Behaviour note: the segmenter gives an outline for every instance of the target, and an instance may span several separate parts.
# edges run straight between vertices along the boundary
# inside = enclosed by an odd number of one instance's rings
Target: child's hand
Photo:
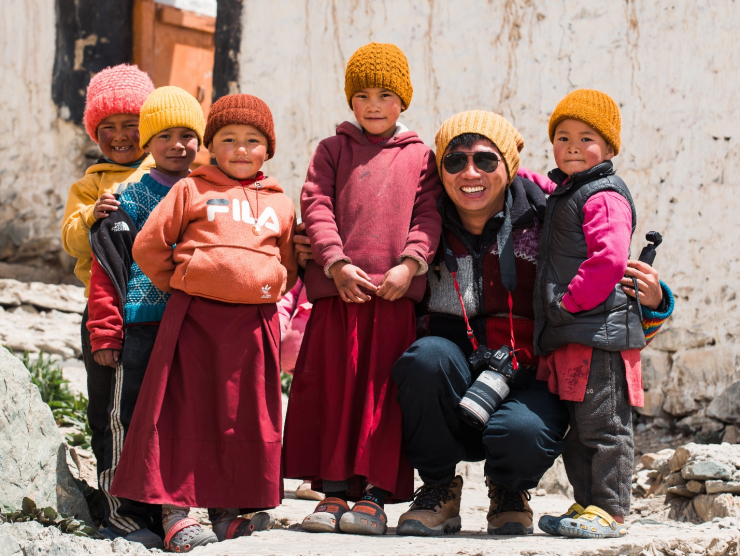
[[[297,225],[293,239],[294,245],[294,255],[299,266],[305,269],[308,261],[309,260],[314,258],[311,251],[310,240],[305,231],[306,227],[306,224],[302,222],[301,224]]]
[[[409,258],[405,258],[402,263],[394,267],[387,271],[382,280],[377,292],[378,296],[390,301],[394,301],[403,297],[410,285],[412,280],[419,268],[419,263],[413,259]]]
[[[374,292],[378,289],[371,282],[369,276],[360,268],[342,261],[339,261],[330,267],[329,271],[333,278],[341,299],[348,303],[362,303],[371,299],[371,297],[363,292],[360,288],[361,287]]]
[[[641,304],[649,309],[655,310],[659,307],[663,297],[663,292],[660,283],[658,273],[652,266],[638,260],[628,260],[625,276],[621,281],[624,292],[631,297],[635,297],[634,283],[631,277],[636,277],[639,290],[639,299]]]
[[[116,211],[120,204],[111,193],[105,193],[96,201],[94,211],[94,218],[97,220],[108,217],[109,212]]]
[[[102,366],[116,367],[120,358],[120,350],[106,349],[95,351],[93,355],[95,362]]]

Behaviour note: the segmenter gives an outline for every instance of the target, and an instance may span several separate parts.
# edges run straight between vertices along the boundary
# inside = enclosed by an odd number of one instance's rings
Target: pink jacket
[[[281,335],[281,370],[289,374],[293,373],[304,335],[306,326],[313,306],[307,299],[305,286],[299,278],[296,284],[288,293],[284,294],[282,298],[277,304],[278,315],[280,319]]]
[[[577,274],[570,283],[568,292],[563,298],[563,305],[571,313],[592,309],[604,301],[613,289],[614,285],[621,280],[625,273],[631,237],[632,215],[628,202],[616,192],[608,191],[594,194],[584,205],[584,218],[583,229],[589,257],[581,266]],[[518,175],[534,181],[546,194],[552,193],[557,185],[551,180],[520,167]]]
[[[301,210],[311,242],[314,261],[309,261],[304,279],[310,301],[339,294],[327,268],[336,262],[343,260],[359,267],[369,275],[373,284],[378,285],[387,271],[408,256],[419,262],[420,267],[405,296],[419,302],[425,291],[425,274],[440,239],[442,221],[435,204],[442,191],[434,154],[415,133],[399,126],[399,131],[386,143],[372,144],[356,124],[344,122],[337,129],[336,135],[321,141],[311,161],[301,196]]]
[[[616,192],[608,191],[594,194],[583,206],[584,220],[583,227],[589,258],[582,263],[577,274],[570,283],[568,292],[563,298],[563,304],[570,313],[592,309],[605,300],[615,285],[624,275],[631,238],[632,213],[627,201]],[[548,382],[548,389],[563,400],[582,402],[585,395],[591,363],[593,348],[578,344],[567,344],[540,358],[537,379]],[[622,351],[628,386],[628,397],[631,405],[641,407],[645,401],[642,383],[640,352],[636,349]],[[533,181],[547,194],[552,193],[557,185],[547,178],[520,167],[517,174]]]

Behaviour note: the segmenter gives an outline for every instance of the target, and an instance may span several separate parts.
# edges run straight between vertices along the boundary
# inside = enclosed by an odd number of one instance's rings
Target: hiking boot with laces
[[[425,484],[415,491],[413,501],[408,511],[400,516],[396,533],[400,535],[425,536],[439,536],[456,533],[461,530],[460,505],[463,480],[458,474],[448,485],[430,484]]]
[[[489,490],[488,496],[491,500],[487,517],[488,523],[487,533],[494,535],[524,535],[533,533],[533,512],[528,503],[531,497],[528,491],[511,491],[493,484],[486,477],[486,484]]]

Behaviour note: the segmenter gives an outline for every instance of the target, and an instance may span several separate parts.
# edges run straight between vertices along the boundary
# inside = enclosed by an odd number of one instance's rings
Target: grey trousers
[[[634,449],[632,422],[632,410],[628,400],[626,373],[621,353],[594,349],[586,392],[583,402],[565,402],[568,408],[570,429],[566,437],[566,446],[563,457],[567,475],[574,489],[575,501],[585,508],[589,505],[597,506],[613,516],[625,516],[629,515]]]

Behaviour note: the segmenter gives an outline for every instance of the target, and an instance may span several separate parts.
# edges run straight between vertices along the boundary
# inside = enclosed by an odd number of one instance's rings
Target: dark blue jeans
[[[481,431],[472,428],[459,417],[456,406],[473,381],[467,360],[457,345],[442,337],[425,337],[416,341],[393,366],[393,377],[398,387],[397,400],[402,409],[405,452],[410,462],[419,472],[423,482],[443,484],[453,479],[455,466],[462,461],[485,461],[485,473],[494,484],[516,491],[534,488],[565,447],[564,437],[568,427],[568,413],[565,404],[547,390],[546,383],[533,379],[527,389],[512,391]]]

